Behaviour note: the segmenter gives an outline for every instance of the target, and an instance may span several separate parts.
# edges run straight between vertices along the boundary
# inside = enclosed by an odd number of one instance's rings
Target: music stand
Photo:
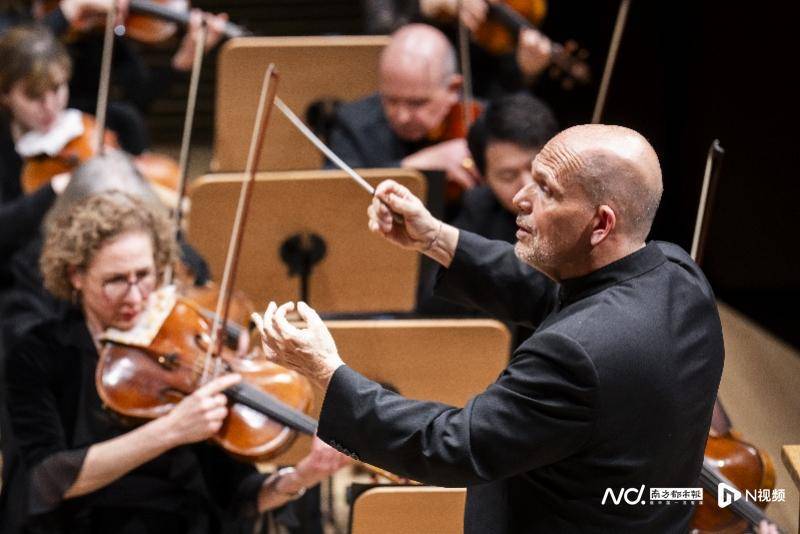
[[[258,94],[264,70],[270,62],[276,64],[281,77],[278,94],[292,110],[305,120],[307,110],[312,103],[325,100],[349,102],[377,91],[379,55],[390,39],[385,36],[314,36],[310,37],[252,37],[232,39],[222,47],[218,61],[213,156],[211,167],[214,171],[244,171]],[[265,137],[264,150],[259,170],[274,170],[316,169],[322,167],[323,157],[280,113],[274,113]]]
[[[507,363],[511,335],[503,323],[489,319],[406,319],[389,321],[379,320],[325,321],[333,336],[340,354],[347,365],[369,378],[392,388],[409,398],[437,401],[456,406],[464,406],[470,398],[482,391],[496,379]],[[284,453],[272,461],[278,464],[294,464],[310,451],[310,438],[302,436]],[[312,415],[318,418],[322,399],[317,397]]]
[[[292,237],[301,236],[305,242],[314,235],[320,237],[326,249],[324,257],[314,266],[308,282],[308,302],[321,313],[388,312],[406,312],[414,309],[420,255],[392,245],[368,231],[366,210],[372,198],[343,172],[330,170],[258,173],[253,190],[252,202],[243,239],[236,286],[261,306],[272,300],[279,303],[301,299],[302,278],[290,275],[288,266],[281,258]],[[222,274],[243,175],[239,174],[205,175],[194,182],[189,191],[191,209],[188,219],[187,239],[207,261],[212,273],[218,277]],[[423,199],[427,196],[424,178],[415,171],[398,169],[371,169],[363,172],[363,176],[374,185],[387,178],[395,179]]]
[[[461,534],[463,530],[466,490],[462,488],[444,488],[423,486],[374,487],[360,494],[355,500],[351,509],[350,522],[350,534],[399,534],[416,533]]]

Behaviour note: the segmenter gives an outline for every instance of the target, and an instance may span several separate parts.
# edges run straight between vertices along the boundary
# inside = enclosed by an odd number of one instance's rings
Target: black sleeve
[[[8,410],[13,434],[16,439],[25,464],[30,472],[29,510],[31,514],[41,514],[55,509],[61,502],[64,494],[77,478],[89,447],[68,449],[65,431],[59,413],[59,404],[54,389],[59,381],[59,374],[53,362],[57,349],[32,334],[27,336],[8,356],[6,380]]]
[[[466,230],[473,233],[479,233],[479,230],[481,222],[477,208],[475,189],[466,190],[462,199],[461,208],[455,218],[450,224],[461,230]]]
[[[361,460],[415,480],[442,486],[461,486],[479,484],[508,477],[556,462],[576,452],[589,440],[596,416],[597,372],[580,345],[565,337],[553,334],[544,334],[530,339],[515,354],[512,361],[494,384],[468,402],[464,409],[433,402],[410,400],[385,389],[346,366],[341,366],[335,373],[325,396],[317,435],[337,449]]]
[[[502,321],[534,327],[554,308],[557,297],[557,285],[542,273],[525,264],[515,256],[513,245],[502,241],[492,241],[466,231],[460,231],[455,255],[449,268],[440,270],[434,294],[439,297],[482,310],[489,315]]]
[[[57,197],[50,184],[46,184],[30,195],[19,197],[0,205],[0,253],[6,258],[27,242],[38,230],[43,218]]]

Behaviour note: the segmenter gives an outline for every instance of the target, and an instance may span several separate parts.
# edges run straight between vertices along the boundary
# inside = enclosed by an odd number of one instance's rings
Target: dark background
[[[800,279],[796,205],[800,188],[795,160],[800,152],[796,130],[797,89],[791,81],[798,62],[796,53],[797,18],[785,2],[771,1],[740,5],[722,0],[676,1],[633,0],[602,122],[625,125],[644,133],[659,153],[664,172],[665,193],[651,237],[676,242],[689,250],[706,156],[711,141],[717,137],[726,151],[709,232],[704,268],[718,296],[788,341],[800,348]],[[362,33],[362,13],[359,0],[212,1],[204,0],[195,5],[213,11],[227,10],[233,20],[262,35],[347,34]],[[544,28],[554,39],[574,38],[590,51],[595,64],[602,66],[619,3],[611,0],[552,0]],[[156,142],[178,142],[186,87],[176,85],[154,111]],[[214,59],[206,65],[196,130],[197,141],[210,141],[212,129]],[[592,101],[569,108],[574,120],[590,122]],[[169,55],[149,52],[158,58],[168,59]],[[353,73],[342,72],[343,81]]]

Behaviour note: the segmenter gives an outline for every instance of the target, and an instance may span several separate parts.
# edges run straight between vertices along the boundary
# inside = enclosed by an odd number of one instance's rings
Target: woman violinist
[[[34,236],[44,215],[60,192],[66,187],[69,177],[65,175],[59,176],[30,195],[24,197],[20,180],[24,160],[17,152],[16,143],[32,132],[48,132],[65,106],[67,97],[67,83],[71,71],[70,60],[65,50],[46,30],[17,28],[8,31],[0,37],[0,108],[2,112],[0,119],[0,252],[3,258],[0,268],[0,294],[6,291],[9,284],[7,259]]]
[[[128,37],[117,37],[115,41],[111,80],[116,97],[108,103],[107,114],[108,127],[117,133],[121,147],[136,156],[149,148],[150,140],[143,116],[149,109],[151,103],[169,87],[173,79],[183,76],[190,71],[197,36],[203,19],[207,24],[206,50],[214,47],[221,40],[228,18],[226,14],[213,15],[193,8],[190,15],[187,30],[168,66],[153,68],[143,60],[137,46]],[[69,81],[69,106],[90,113],[95,113],[98,92],[100,67],[103,50],[102,32],[95,31],[98,21],[105,22],[104,15],[114,1],[117,5],[119,22],[124,24],[129,0],[74,0],[19,2],[0,0],[0,34],[6,29],[25,22],[38,21],[44,25],[55,35],[67,43],[66,48],[73,62],[74,75]]]
[[[295,469],[281,470],[270,476],[260,475],[252,466],[236,462],[221,449],[204,441],[218,431],[226,415],[226,397],[219,392],[237,381],[236,374],[215,379],[182,400],[170,413],[131,430],[103,408],[93,380],[98,356],[98,336],[108,328],[130,329],[145,311],[146,302],[172,258],[175,246],[167,220],[142,202],[124,193],[110,192],[88,198],[47,227],[41,263],[45,286],[55,295],[75,303],[58,319],[33,328],[7,356],[7,404],[12,429],[27,468],[23,482],[29,483],[29,501],[22,511],[24,523],[51,532],[84,532],[191,533],[244,532],[257,513],[279,507],[345,464],[347,459],[319,442]]]

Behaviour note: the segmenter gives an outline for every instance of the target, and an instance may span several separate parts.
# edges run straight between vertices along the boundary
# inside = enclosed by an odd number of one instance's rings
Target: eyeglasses
[[[120,300],[128,294],[132,286],[136,286],[141,294],[146,297],[151,292],[155,289],[157,278],[155,271],[151,269],[143,269],[127,275],[123,275],[115,276],[101,283],[104,295],[111,300]]]

